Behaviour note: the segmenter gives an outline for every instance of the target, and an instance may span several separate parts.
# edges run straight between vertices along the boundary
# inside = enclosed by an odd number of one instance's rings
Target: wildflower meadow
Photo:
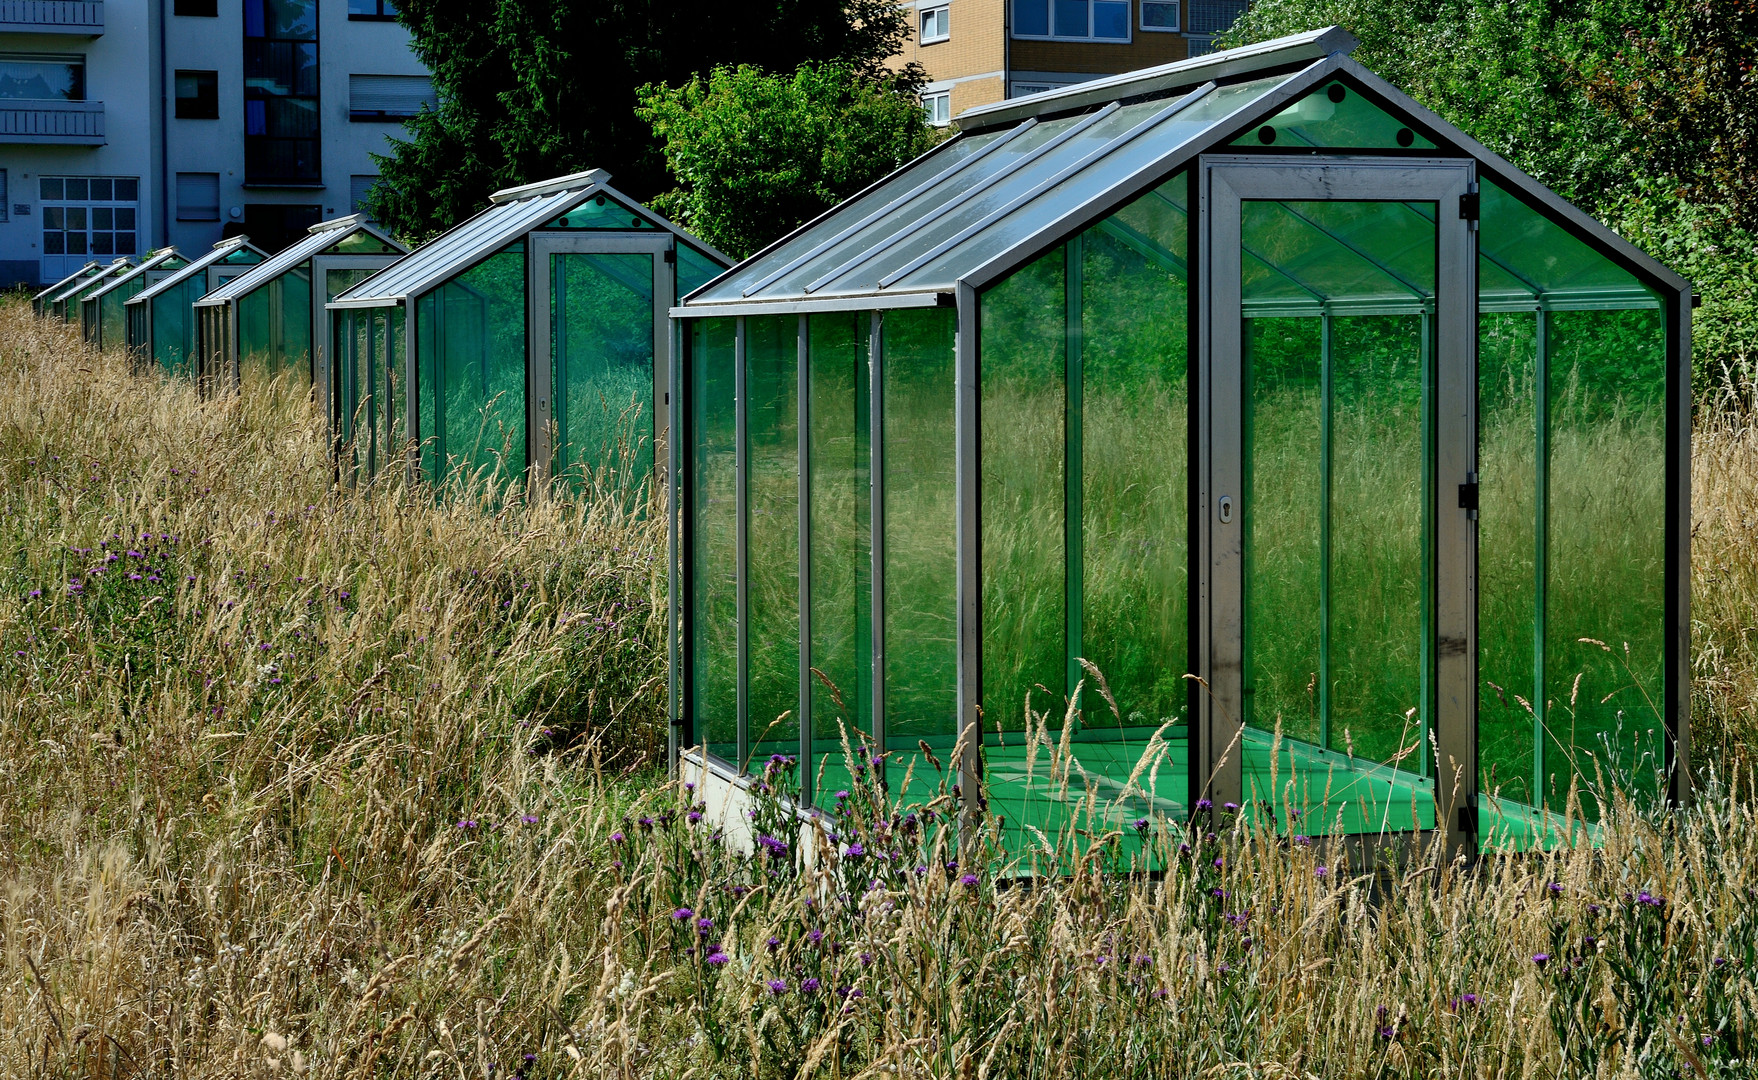
[[[441,499],[397,479],[351,487],[335,470],[322,423],[299,390],[202,401],[188,382],[137,374],[11,297],[0,309],[0,1075],[26,1077],[807,1077],[1747,1077],[1758,1074],[1758,809],[1750,750],[1758,733],[1758,428],[1732,404],[1702,404],[1695,462],[1694,674],[1699,801],[1677,812],[1603,795],[1597,842],[1469,862],[1285,838],[1232,806],[1199,805],[1188,822],[1144,818],[1118,831],[1076,814],[1062,834],[1021,837],[961,811],[948,775],[930,768],[901,789],[876,786],[857,738],[831,810],[802,816],[788,799],[802,765],[784,754],[757,760],[750,804],[716,803],[696,773],[665,771],[664,517],[594,493],[533,499],[488,471]]]

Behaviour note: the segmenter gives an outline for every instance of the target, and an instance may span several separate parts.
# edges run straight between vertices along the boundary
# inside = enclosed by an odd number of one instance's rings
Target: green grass
[[[759,799],[755,827],[790,853],[753,857],[715,835],[730,827],[653,769],[663,729],[662,515],[624,516],[615,501],[521,500],[509,489],[435,502],[426,492],[335,487],[323,436],[298,392],[204,403],[182,382],[136,377],[10,300],[0,308],[0,665],[0,1073],[11,1076],[314,1076],[791,1077],[1747,1076],[1754,1052],[1747,1011],[1758,947],[1758,817],[1745,770],[1758,685],[1750,615],[1758,606],[1758,432],[1736,414],[1706,411],[1698,437],[1697,730],[1720,777],[1694,811],[1662,816],[1620,803],[1601,816],[1598,840],[1473,867],[1423,863],[1353,876],[1343,852],[1216,808],[1139,831],[1097,796],[1039,839],[996,820],[955,833],[942,773],[920,762],[899,806],[851,776],[844,810],[804,827],[820,837],[812,863],[779,804]],[[1086,761],[1117,754],[1054,722],[1040,724],[1032,783],[1080,792]],[[1009,731],[990,761],[1023,770],[1026,747]],[[1038,864],[1070,869],[1069,878],[1027,886],[1011,878]],[[89,572],[114,562],[157,571]]]

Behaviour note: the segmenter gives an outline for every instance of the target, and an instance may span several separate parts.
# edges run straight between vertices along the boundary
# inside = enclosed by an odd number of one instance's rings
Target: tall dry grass
[[[334,486],[320,436],[296,399],[201,403],[180,383],[141,380],[10,302],[0,308],[0,576],[0,1074],[11,1076],[1037,1076],[1750,1076],[1758,992],[1758,803],[1717,778],[1698,810],[1670,816],[1614,809],[1603,848],[1355,877],[1337,851],[1289,845],[1220,811],[1187,831],[1145,827],[1168,871],[1158,878],[1091,874],[1029,888],[999,880],[1012,852],[955,850],[944,804],[894,807],[858,783],[840,812],[816,824],[825,856],[807,867],[777,804],[761,800],[752,827],[772,841],[748,857],[717,839],[727,826],[639,763],[660,737],[662,538],[653,522],[589,500],[436,505],[394,486],[356,492]],[[1706,421],[1698,451],[1697,718],[1708,761],[1744,765],[1757,693],[1750,628],[1758,603],[1758,434],[1730,416]],[[1112,840],[1074,831],[1051,840],[1075,857]]]

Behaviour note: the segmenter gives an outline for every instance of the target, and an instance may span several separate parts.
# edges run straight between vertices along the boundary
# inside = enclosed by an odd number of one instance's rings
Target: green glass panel
[[[679,241],[675,243],[676,261],[676,295],[680,298],[701,287],[724,271],[724,267],[717,261],[686,243]]]
[[[691,432],[693,443],[690,502],[693,511],[691,632],[693,737],[715,755],[731,763],[738,760],[738,687],[736,378],[735,321],[729,318],[697,320],[691,323]]]
[[[272,353],[274,347],[273,332],[277,291],[271,284],[253,291],[237,300],[238,322],[239,373],[242,386],[251,386],[267,379],[274,369]]]
[[[353,407],[354,458],[363,478],[375,477],[380,467],[380,416],[383,406],[382,383],[381,327],[384,309],[363,309],[353,323],[353,339],[351,345],[351,359],[355,388]]]
[[[653,229],[658,227],[638,213],[612,199],[600,194],[546,223],[543,228],[596,229]]]
[[[1424,563],[1428,456],[1425,440],[1426,319],[1416,315],[1331,318],[1329,436],[1328,646],[1326,660],[1329,749],[1379,763],[1402,762],[1405,769],[1418,772],[1426,757],[1426,667],[1427,577]]]
[[[143,275],[111,291],[100,298],[99,327],[99,345],[108,351],[117,348],[124,342],[125,330],[126,300],[142,290],[146,283]]]
[[[1321,324],[1317,319],[1260,318],[1244,320],[1245,442],[1243,521],[1246,532],[1245,647],[1244,707],[1247,724],[1319,745],[1324,738],[1319,699],[1322,624],[1322,524],[1324,516],[1323,436],[1324,408]]]
[[[1023,730],[1027,695],[1036,713],[1048,712],[1058,727],[1064,714],[1067,640],[1066,438],[1068,338],[1067,249],[1059,247],[1020,269],[984,294],[981,301],[981,418],[983,615],[983,700],[988,729]]]
[[[526,290],[523,242],[505,248],[425,296],[420,320],[429,324],[431,367],[423,360],[435,391],[433,423],[421,429],[431,451],[429,477],[463,481],[485,476],[501,484],[522,474],[526,466]]]
[[[396,248],[369,232],[355,231],[331,246],[326,250],[325,254],[357,254],[361,255],[384,254],[400,254]]]
[[[351,269],[329,269],[325,271],[325,302],[332,301],[339,295],[375,272],[369,269]]]
[[[1619,307],[1655,307],[1657,301],[1630,274],[1490,180],[1480,180],[1480,304],[1520,300],[1530,307],[1539,293],[1552,303],[1591,303]]]
[[[1103,672],[1129,730],[1152,727],[1186,717],[1188,652],[1188,328],[1186,179],[1182,176],[1120,210],[1083,237],[1082,424],[1082,654]],[[1090,694],[1085,701],[1088,724],[1096,727],[1102,703]],[[1167,738],[1184,738],[1181,730],[1166,733]]]
[[[273,357],[275,375],[285,374],[294,388],[310,387],[311,381],[312,325],[313,309],[311,264],[307,262],[282,275],[276,347]]]
[[[810,609],[812,686],[813,770],[842,763],[841,743],[845,730],[852,748],[859,749],[859,733],[871,734],[872,667],[869,366],[871,314],[864,312],[813,314],[808,323]],[[820,803],[832,793],[818,792]]]
[[[884,529],[884,690],[886,749],[913,749],[919,739],[950,746],[956,734],[956,671],[957,667],[955,405],[955,311],[949,308],[891,310],[883,315],[881,348]]]
[[[749,734],[753,749],[781,743],[778,753],[799,753],[799,658],[798,319],[795,315],[746,318],[747,465],[746,480],[747,521]]]
[[[588,476],[631,493],[649,481],[653,469],[654,254],[638,253],[559,253],[550,255],[552,373],[558,446],[554,470],[579,484]]]
[[[1664,326],[1659,310],[1551,312],[1545,346],[1548,444],[1546,589],[1544,799],[1554,810],[1563,808],[1572,772],[1585,786],[1615,783],[1637,793],[1655,793],[1663,760],[1665,528],[1666,431]],[[1597,816],[1597,798],[1583,797],[1583,812]]]
[[[165,371],[172,374],[189,374],[195,348],[193,315],[191,305],[205,290],[205,275],[198,273],[159,294],[149,301],[152,306],[152,355]]]
[[[1535,680],[1537,497],[1537,371],[1539,315],[1531,312],[1480,315],[1478,348],[1479,500],[1477,597],[1479,642],[1478,751],[1481,790],[1492,796],[1535,805],[1539,795],[1535,777]]]
[[[403,305],[397,305],[384,310],[385,345],[384,384],[382,398],[385,421],[383,441],[387,467],[400,469],[404,466],[403,448],[407,445],[405,425],[407,394],[405,364],[407,360]]]
[[[439,451],[440,441],[436,433],[440,399],[439,350],[434,332],[437,325],[438,298],[436,293],[429,292],[417,300],[414,306],[414,342],[416,370],[416,394],[417,436],[420,441],[417,457],[422,480],[430,484],[443,479],[444,460]]]
[[[264,256],[253,249],[243,246],[239,246],[217,260],[218,265],[253,265],[263,261]]]
[[[1415,132],[1407,123],[1389,114],[1355,90],[1336,80],[1313,90],[1266,121],[1233,141],[1234,146],[1271,146],[1298,150],[1312,147],[1393,149],[1398,148],[1434,149],[1435,143]]]
[[[137,367],[150,356],[150,344],[147,340],[147,302],[126,306],[127,330],[127,343],[131,365]]]

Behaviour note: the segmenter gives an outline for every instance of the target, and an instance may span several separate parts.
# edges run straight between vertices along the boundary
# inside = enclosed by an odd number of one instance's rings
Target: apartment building
[[[905,0],[904,6],[912,10],[914,31],[896,63],[919,62],[932,79],[922,92],[923,103],[934,122],[943,124],[967,108],[1182,59],[1210,51],[1214,35],[1229,28],[1249,5],[1249,0]]]
[[[352,212],[377,173],[371,154],[385,151],[406,118],[434,100],[431,80],[395,19],[394,0],[0,0],[0,287],[55,281],[85,262],[175,245],[185,252],[205,251],[223,237],[247,232],[258,246],[274,251],[318,221]]]

